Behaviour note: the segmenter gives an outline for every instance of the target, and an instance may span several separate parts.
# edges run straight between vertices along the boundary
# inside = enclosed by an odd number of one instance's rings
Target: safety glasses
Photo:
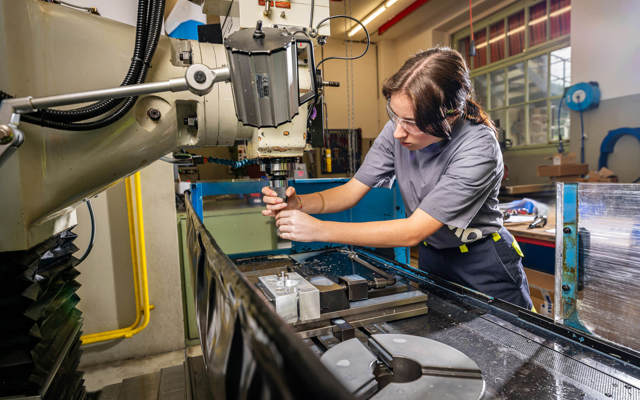
[[[390,101],[388,99],[386,106],[386,108],[389,118],[394,124],[399,125],[406,131],[409,133],[425,133],[417,127],[416,122],[413,120],[405,119],[398,116],[392,109],[390,105]]]
[[[406,119],[399,117],[392,109],[390,105],[390,100],[387,99],[386,108],[389,118],[394,124],[402,126],[402,127],[406,132],[416,134],[421,133],[426,134],[437,135],[431,131],[424,132],[416,124],[415,120]],[[458,111],[451,109],[446,111],[447,117],[457,115]]]

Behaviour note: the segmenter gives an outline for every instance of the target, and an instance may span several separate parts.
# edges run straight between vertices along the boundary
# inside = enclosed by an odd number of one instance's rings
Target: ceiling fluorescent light
[[[386,3],[381,5],[371,13],[367,16],[366,16],[362,22],[363,26],[368,24],[385,11],[388,6],[393,4],[398,0],[388,0]],[[362,26],[358,24],[347,33],[349,37],[353,36],[361,30]]]
[[[508,35],[512,35],[520,32],[524,30],[525,28],[525,26],[523,25],[509,31],[508,34]]]
[[[489,42],[489,44],[491,44],[499,41],[504,39],[505,37],[505,35],[503,34],[501,35],[491,39]]]
[[[350,37],[353,36],[361,30],[362,28],[360,24],[356,24],[356,26],[348,32],[348,36]]]
[[[550,13],[550,17],[554,17],[569,11],[571,10],[571,6],[568,6],[557,10]]]
[[[530,21],[529,24],[530,25],[535,25],[544,21],[547,19],[547,15],[540,17]]]
[[[366,25],[367,25],[382,13],[386,10],[385,6],[383,5],[378,8],[372,13],[363,20],[363,24]]]

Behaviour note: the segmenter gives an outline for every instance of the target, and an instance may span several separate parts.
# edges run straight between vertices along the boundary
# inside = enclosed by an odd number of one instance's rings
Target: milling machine
[[[231,146],[237,141],[247,141],[248,158],[258,158],[272,185],[283,193],[292,160],[301,157],[306,144],[307,103],[318,95],[311,39],[302,30],[307,20],[299,26],[262,27],[262,21],[252,22],[256,28],[239,30],[226,37],[224,45],[158,37],[157,42],[144,61],[134,54],[130,69],[139,68],[142,63],[152,63],[145,80],[157,83],[143,84],[144,79],[116,88],[84,92],[90,88],[113,85],[113,71],[126,70],[127,55],[123,54],[133,32],[131,27],[53,4],[31,0],[18,5],[3,1],[0,22],[5,39],[0,48],[2,55],[0,87],[6,93],[33,96],[3,100],[0,111],[0,180],[4,183],[1,204],[4,211],[0,217],[0,251],[25,250],[76,224],[75,208],[80,201],[103,190],[114,181],[135,171],[176,149],[203,146]],[[136,103],[109,115],[106,123],[91,123],[98,113],[67,117],[68,112],[47,109],[52,107],[96,101],[116,103]],[[316,16],[327,15],[318,22],[325,23],[329,10],[322,1]],[[71,94],[42,97],[37,95],[75,91]],[[75,49],[84,49],[88,53],[79,58]],[[39,43],[25,52],[25,43]],[[64,131],[89,130],[85,134]],[[103,46],[104,37],[108,38],[110,46]],[[78,31],[88,33],[77,36]]]

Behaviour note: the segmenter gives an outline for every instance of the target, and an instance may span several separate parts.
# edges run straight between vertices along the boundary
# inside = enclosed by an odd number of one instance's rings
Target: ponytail
[[[470,97],[466,99],[464,110],[464,118],[476,124],[482,124],[488,126],[497,136],[497,130],[493,122],[489,116],[485,112],[479,104]]]

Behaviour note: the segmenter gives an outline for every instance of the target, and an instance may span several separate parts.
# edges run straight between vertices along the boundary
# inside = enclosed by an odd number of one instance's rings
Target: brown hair
[[[446,119],[449,114],[460,113],[466,119],[476,124],[484,124],[496,132],[493,122],[478,104],[471,97],[471,82],[466,64],[460,53],[447,47],[437,47],[419,53],[408,59],[400,69],[384,83],[382,91],[384,96],[388,99],[395,93],[404,92],[413,100],[416,125],[423,131],[427,131],[429,127],[435,136],[449,138],[452,128]]]

